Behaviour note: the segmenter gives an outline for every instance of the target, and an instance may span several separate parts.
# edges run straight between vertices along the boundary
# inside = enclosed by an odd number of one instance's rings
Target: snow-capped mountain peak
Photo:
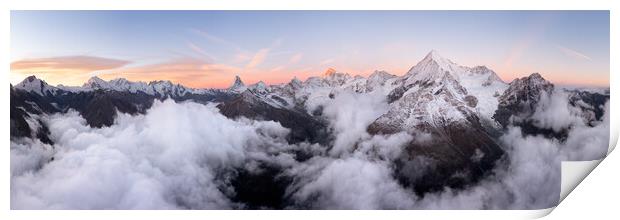
[[[265,94],[269,92],[269,86],[265,83],[262,81],[260,81],[256,83],[249,86],[249,90],[250,89],[256,93],[261,94]]]
[[[533,73],[526,77],[518,78],[512,81],[504,92],[498,99],[498,110],[493,117],[501,124],[506,126],[509,122],[512,112],[529,113],[533,113],[535,104],[538,103],[543,95],[548,95],[552,93],[554,89],[554,85],[550,82],[546,80],[538,73]]]
[[[302,85],[300,84],[304,83],[295,76],[290,82],[291,84]]]
[[[408,78],[408,83],[414,83],[420,81],[428,82],[441,80],[447,74],[452,75],[448,78],[453,78],[458,80],[459,76],[460,75],[467,70],[452,61],[448,59],[444,58],[440,55],[434,50],[432,50],[419,62],[408,71],[406,75],[409,79]]]
[[[32,75],[26,78],[21,82],[13,87],[13,88],[27,91],[34,92],[40,95],[55,94],[58,89],[56,87],[48,85],[46,82],[37,78],[33,75]]]
[[[332,68],[328,68],[323,75],[323,80],[327,85],[332,86],[340,86],[347,82],[349,80],[353,78],[349,74],[345,73],[339,72]]]
[[[160,80],[158,81],[151,81],[148,85],[149,89],[146,90],[146,93],[154,95],[165,96],[171,95],[178,96],[182,96],[191,90],[184,87],[179,84],[175,84],[168,80],[162,81],[164,80]]]
[[[111,88],[110,84],[106,81],[96,76],[93,76],[82,86],[90,89],[109,89]]]
[[[228,90],[231,91],[235,92],[240,93],[246,90],[247,88],[241,79],[237,74],[233,83],[231,86]]]

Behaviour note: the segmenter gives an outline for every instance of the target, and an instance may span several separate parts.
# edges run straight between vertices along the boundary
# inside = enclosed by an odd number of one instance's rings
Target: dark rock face
[[[300,111],[280,108],[275,107],[264,102],[258,98],[255,94],[248,90],[244,92],[238,97],[230,101],[224,102],[217,106],[220,110],[222,114],[230,118],[237,118],[241,116],[257,120],[270,120],[278,122],[284,127],[291,129],[288,139],[295,143],[305,141],[313,143],[327,143],[328,139],[327,123],[311,116],[304,111]]]
[[[49,96],[44,96],[15,89],[11,85],[10,92],[10,132],[11,138],[15,137],[18,138],[22,137],[37,138],[46,143],[51,144],[52,142],[49,138],[49,131],[46,125],[40,120],[32,119],[29,114],[38,115],[44,113],[50,113],[59,111],[48,101]],[[34,121],[39,125],[37,130],[34,130],[27,121],[27,119]]]
[[[233,95],[228,93],[220,92],[215,92],[211,94],[187,94],[183,96],[155,96],[140,92],[133,93],[109,90],[98,90],[82,92],[70,92],[66,91],[58,92],[54,95],[49,93],[43,95],[18,89],[14,89],[11,85],[10,99],[11,137],[32,137],[35,135],[45,142],[50,142],[46,125],[39,119],[41,131],[33,131],[26,120],[30,114],[37,115],[46,114],[63,113],[71,109],[78,111],[85,119],[88,125],[98,128],[113,125],[117,112],[132,114],[144,114],[152,105],[155,99],[162,100],[167,98],[171,98],[176,101],[195,101],[200,103],[204,103],[212,101],[226,101],[232,99]]]
[[[465,101],[469,107],[474,108],[477,106],[478,100],[475,96],[473,96],[469,95],[465,97]]]
[[[495,167],[496,162],[503,157],[504,152],[496,142],[479,123],[477,117],[472,115],[468,122],[447,122],[442,126],[431,125],[430,123],[424,123],[418,126],[419,130],[431,134],[429,140],[418,142],[414,140],[405,147],[403,155],[395,162],[395,176],[404,186],[411,187],[419,196],[429,192],[440,191],[447,187],[458,189],[477,182]],[[383,132],[375,130],[373,132],[383,133]]]
[[[76,110],[84,117],[90,126],[99,128],[105,126],[109,126],[113,124],[117,112],[133,114],[145,113],[146,109],[150,108],[155,98],[143,93],[132,93],[113,91],[106,91],[98,90],[93,92],[72,94],[64,97],[60,97],[61,101],[59,104]]]
[[[569,104],[575,107],[579,107],[583,113],[589,115],[583,115],[589,122],[601,120],[604,114],[604,107],[605,103],[609,101],[610,97],[609,93],[603,94],[584,91],[572,90],[574,91],[569,91]],[[583,105],[582,102],[586,104],[587,105]]]
[[[517,79],[510,83],[509,87],[499,98],[498,108],[494,114],[493,118],[504,127],[510,125],[510,116],[529,116],[534,113],[536,106],[542,95],[548,95],[552,93],[554,86],[543,78],[537,73],[534,73],[529,76]]]
[[[493,118],[505,128],[510,125],[519,126],[524,135],[542,135],[548,138],[554,138],[563,141],[567,138],[568,132],[568,128],[557,131],[551,129],[538,127],[531,117],[535,112],[538,105],[540,105],[541,96],[550,96],[555,92],[553,84],[545,80],[539,74],[535,73],[527,77],[516,79],[510,83],[510,87],[499,97],[499,104]],[[584,114],[580,116],[591,126],[594,121],[601,120],[604,113],[604,105],[609,99],[609,95],[584,91],[573,90],[575,91],[566,91],[568,94],[569,105],[579,108]],[[513,121],[509,120],[513,117],[519,118],[521,120]]]

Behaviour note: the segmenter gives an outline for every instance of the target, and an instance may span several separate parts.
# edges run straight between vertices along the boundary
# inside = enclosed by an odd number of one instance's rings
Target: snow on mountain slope
[[[497,108],[497,100],[499,95],[509,86],[499,78],[495,72],[484,66],[477,66],[472,68],[459,65],[452,61],[439,55],[438,52],[433,50],[424,57],[424,59],[410,69],[401,79],[404,88],[411,88],[415,83],[425,86],[442,83],[448,79],[452,84],[455,80],[458,86],[449,86],[445,89],[456,89],[450,92],[454,94],[461,94],[461,97],[455,97],[463,101],[468,94],[476,98],[477,103],[473,109],[477,112],[485,119],[492,121],[491,118]],[[463,94],[461,87],[465,90]]]
[[[387,91],[388,92],[395,88],[394,87],[393,85],[395,81],[397,78],[397,76],[391,74],[385,71],[380,71],[376,70],[370,75],[366,81],[366,92],[370,92],[375,90],[378,89],[382,89],[382,92],[387,95]]]
[[[354,76],[329,68],[320,77],[311,77],[304,81],[295,78],[288,83],[279,85],[267,85],[262,81],[247,87],[237,75],[232,85],[228,89],[220,91],[232,94],[239,94],[248,89],[263,98],[269,103],[286,108],[292,108],[299,107],[306,108],[308,112],[312,112],[322,105],[330,98],[343,91],[350,91],[358,93],[366,93],[379,90],[383,94],[388,95],[391,102],[424,88],[433,87],[428,92],[440,94],[445,93],[458,102],[471,103],[465,107],[477,112],[483,118],[490,120],[497,107],[497,98],[508,86],[491,70],[483,66],[473,67],[473,68],[461,66],[450,60],[443,57],[436,51],[431,51],[419,63],[414,66],[403,76],[396,76],[383,71],[375,71],[367,77]],[[107,81],[95,76],[91,78],[81,87],[58,86],[58,88],[50,86],[36,90],[40,94],[46,91],[55,91],[59,89],[76,93],[101,89],[105,90],[124,91],[133,93],[142,92],[151,95],[162,97],[170,96],[181,97],[191,94],[213,94],[218,89],[197,89],[189,88],[168,81],[134,82],[119,78]],[[440,108],[446,105],[445,99],[429,99],[430,107],[440,112],[446,112]],[[30,83],[14,86],[18,89],[24,89],[28,87],[37,88],[41,86]],[[459,117],[456,113],[449,116]],[[437,103],[437,108],[431,107]],[[413,96],[418,97],[421,93]]]
[[[30,91],[34,92],[40,95],[50,94],[55,95],[60,91],[73,92],[73,93],[86,92],[97,90],[107,90],[133,93],[142,92],[149,95],[164,97],[168,96],[181,97],[190,94],[199,94],[203,95],[208,94],[212,94],[218,91],[218,89],[197,89],[185,87],[179,84],[175,84],[170,81],[152,81],[148,83],[139,81],[135,82],[122,78],[118,78],[106,81],[96,76],[92,77],[85,83],[81,86],[66,86],[61,84],[56,87],[50,85],[34,76],[29,76],[20,83],[14,86],[15,89]],[[241,87],[234,90],[241,90]],[[243,86],[242,81],[240,86]]]
[[[53,86],[47,84],[46,82],[39,79],[34,76],[28,76],[28,77],[18,84],[14,86],[13,87],[13,88],[27,91],[36,93],[42,96],[49,95],[55,95],[58,91],[59,89]]]
[[[406,84],[410,84],[414,83],[418,81],[435,82],[441,79],[444,74],[450,74],[455,80],[459,80],[459,75],[462,75],[468,70],[464,67],[460,66],[448,59],[444,58],[438,54],[434,49],[425,56],[425,57],[408,71],[403,77],[407,78]]]
[[[395,80],[395,88],[388,94],[389,107],[387,113],[382,115],[369,125],[367,130],[371,134],[394,134],[402,132],[407,132],[415,138],[402,150],[406,153],[401,158],[406,164],[410,161],[420,161],[431,164],[432,169],[413,175],[404,168],[397,167],[396,172],[406,177],[406,183],[412,183],[416,191],[440,190],[447,185],[456,187],[473,182],[485,175],[482,167],[492,167],[496,160],[503,155],[503,151],[496,142],[481,122],[482,111],[492,111],[491,107],[485,106],[480,109],[479,100],[493,95],[495,91],[483,91],[491,86],[502,81],[495,81],[492,71],[486,71],[480,68],[471,68],[460,66],[453,62],[440,56],[436,51],[431,51],[424,59],[410,69],[408,73]],[[463,175],[454,175],[459,172]],[[490,83],[484,83],[490,79]]]
[[[232,85],[231,86],[228,90],[232,92],[239,93],[241,93],[247,89],[247,88],[239,76],[235,76],[235,79]]]
[[[82,87],[87,91],[98,90],[108,90],[129,92],[134,93],[139,92],[143,92],[147,94],[161,97],[172,96],[182,96],[189,93],[193,91],[178,84],[174,84],[170,81],[152,81],[148,83],[142,82],[135,82],[129,81],[123,78],[119,78],[108,81],[103,80],[96,76],[89,79]]]
[[[464,74],[460,76],[460,82],[463,87],[465,87],[469,94],[476,97],[478,102],[476,109],[484,119],[492,121],[492,117],[497,109],[499,96],[508,88],[508,85],[499,78],[495,72],[484,66],[479,66],[472,68],[467,68],[467,70]]]

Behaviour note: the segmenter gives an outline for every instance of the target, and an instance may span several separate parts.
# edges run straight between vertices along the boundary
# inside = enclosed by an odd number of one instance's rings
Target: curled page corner
[[[561,190],[559,204],[594,170],[603,159],[587,161],[563,161],[561,165]]]
[[[602,158],[598,160],[584,161],[561,161],[561,187],[560,198],[558,202],[558,206],[589,174],[606,158]],[[617,143],[618,137],[617,127],[613,124],[611,124],[610,137],[609,142],[608,155],[614,150]]]

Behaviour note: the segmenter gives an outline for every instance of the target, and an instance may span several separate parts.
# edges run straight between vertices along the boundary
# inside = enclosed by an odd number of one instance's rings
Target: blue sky
[[[302,79],[321,74],[329,67],[352,74],[367,75],[374,70],[386,70],[393,74],[402,75],[434,48],[442,55],[464,66],[486,65],[494,70],[506,81],[538,71],[551,81],[562,84],[607,86],[609,82],[609,11],[603,11],[11,11],[11,81],[18,81],[33,73],[54,84],[80,85],[91,76],[98,75],[105,79],[120,77],[136,80],[168,79],[194,87],[226,87],[237,74],[250,83],[262,80],[271,83],[285,82],[296,76]]]

